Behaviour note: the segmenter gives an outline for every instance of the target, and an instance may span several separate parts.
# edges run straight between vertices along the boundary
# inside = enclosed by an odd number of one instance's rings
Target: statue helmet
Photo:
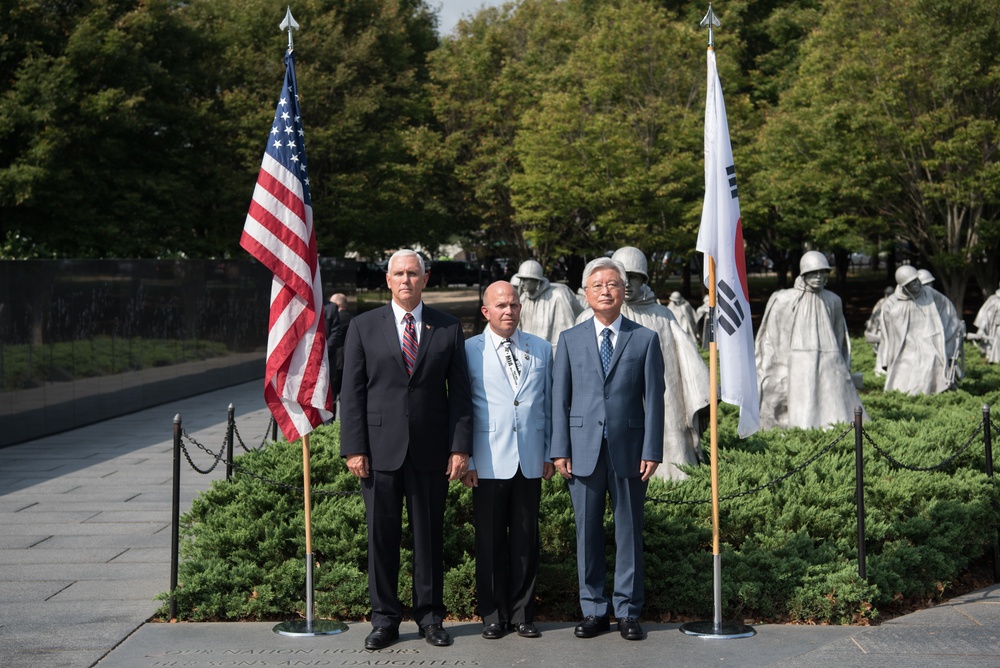
[[[927,285],[934,282],[935,279],[931,272],[926,269],[919,269],[917,273],[920,281],[923,285]]]
[[[915,280],[919,280],[919,275],[917,270],[911,265],[902,265],[895,271],[895,279],[898,286],[904,286]]]
[[[625,269],[626,273],[636,273],[644,276],[648,281],[647,261],[643,252],[635,247],[628,246],[620,248],[614,252],[611,259],[620,263]]]
[[[817,251],[808,251],[801,256],[800,263],[800,275],[816,271],[825,271],[829,272],[831,269],[828,261],[825,255]]]
[[[545,278],[543,272],[542,266],[536,260],[526,260],[519,266],[518,271],[514,276],[519,281],[525,279],[532,279],[541,281]]]
[[[669,301],[670,301],[676,304],[680,304],[683,300],[682,294],[678,291],[673,291],[669,297]]]

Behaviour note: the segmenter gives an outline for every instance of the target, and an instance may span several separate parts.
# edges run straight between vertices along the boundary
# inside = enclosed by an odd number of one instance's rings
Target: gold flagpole
[[[711,623],[703,621],[684,623],[679,630],[688,635],[720,639],[733,639],[753,636],[757,633],[752,627],[739,623],[723,623],[722,618],[721,556],[720,537],[718,461],[718,354],[715,323],[716,311],[716,258],[707,254],[708,266],[709,313],[710,426],[710,456],[713,574],[713,619]],[[709,51],[714,50],[714,39],[713,28],[721,25],[710,4],[708,11],[700,25],[709,29]]]

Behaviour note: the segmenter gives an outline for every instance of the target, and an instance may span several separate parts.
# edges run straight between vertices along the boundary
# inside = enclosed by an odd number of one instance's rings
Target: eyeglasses
[[[611,292],[616,292],[622,288],[622,284],[614,281],[610,281],[606,283],[594,283],[589,286],[591,290],[598,293],[603,292],[605,288]]]

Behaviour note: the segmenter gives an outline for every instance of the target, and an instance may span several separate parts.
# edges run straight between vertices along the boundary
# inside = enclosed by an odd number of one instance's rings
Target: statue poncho
[[[689,334],[696,343],[699,338],[696,322],[697,320],[695,311],[691,305],[680,296],[679,301],[668,300],[667,308],[672,312],[682,329]]]
[[[886,370],[885,391],[896,390],[913,395],[941,393],[951,388],[961,376],[960,372],[949,378],[950,367],[959,359],[963,342],[962,323],[952,302],[939,292],[923,288],[914,299],[899,285],[896,290],[884,303],[880,315],[881,336],[878,351],[878,364]]]
[[[997,291],[987,299],[977,314],[974,324],[978,331],[977,336],[981,350],[986,358],[987,363],[1000,363],[1000,290]]]
[[[709,404],[709,374],[695,341],[682,328],[668,308],[658,303],[649,285],[643,285],[639,298],[623,304],[621,312],[623,316],[658,333],[665,369],[663,461],[654,474],[660,478],[681,480],[687,477],[676,465],[697,465],[701,459],[700,430],[697,412]],[[581,322],[593,316],[593,311],[588,308],[576,320]]]
[[[761,405],[760,422],[761,429],[798,427],[802,428],[827,427],[832,424],[853,421],[855,408],[862,405],[850,371],[850,345],[840,297],[826,290],[810,291],[801,276],[795,280],[795,287],[775,292],[768,301],[755,342],[755,353]]]
[[[873,308],[872,313],[865,325],[865,340],[873,346],[873,350],[876,354],[875,373],[878,376],[885,376],[885,370],[880,366],[877,356],[879,344],[881,337],[881,310],[888,296],[880,298]]]
[[[539,336],[553,345],[553,354],[560,333],[574,325],[576,316],[581,310],[576,297],[567,285],[552,283],[547,279],[540,279],[540,285],[534,297],[523,291],[520,295],[522,306],[519,326],[522,331]]]

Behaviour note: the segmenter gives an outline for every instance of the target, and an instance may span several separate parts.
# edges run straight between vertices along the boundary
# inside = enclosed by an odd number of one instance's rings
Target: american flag
[[[298,100],[293,53],[290,48],[286,55],[286,75],[241,239],[241,246],[273,272],[265,379],[265,400],[287,440],[294,441],[332,417],[332,399],[322,306],[322,295],[303,131]]]

